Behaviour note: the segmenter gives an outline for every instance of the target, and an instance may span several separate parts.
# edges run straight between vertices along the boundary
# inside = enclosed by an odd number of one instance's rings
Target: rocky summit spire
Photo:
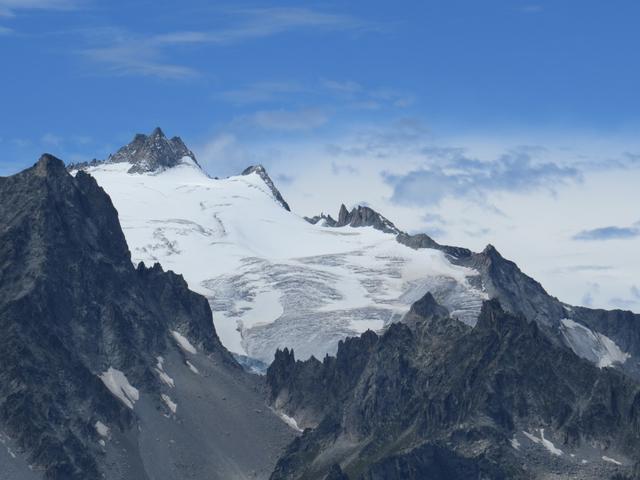
[[[132,142],[120,149],[108,158],[107,162],[112,163],[120,163],[125,162],[133,164],[128,173],[142,173],[153,172],[164,169],[173,167],[181,163],[185,157],[190,158],[193,162],[197,164],[194,154],[190,151],[179,137],[175,137],[168,139],[160,128],[156,127],[150,135],[137,134],[132,141]]]
[[[178,165],[185,162],[185,158],[191,159],[195,165],[199,166],[194,154],[189,150],[180,137],[167,138],[159,126],[148,135],[138,133],[134,136],[133,140],[103,161],[95,160],[88,162],[68,165],[69,170],[81,169],[107,163],[128,163],[132,166],[127,173],[145,173],[161,171]]]

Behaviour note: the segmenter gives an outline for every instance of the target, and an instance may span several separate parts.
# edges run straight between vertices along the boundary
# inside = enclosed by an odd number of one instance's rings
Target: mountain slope
[[[593,479],[610,478],[616,474],[631,475],[640,455],[640,386],[612,368],[599,369],[562,346],[555,346],[534,322],[503,312],[496,300],[484,303],[477,325],[472,328],[442,315],[446,312],[428,294],[413,306],[405,324],[394,324],[380,337],[371,332],[341,343],[336,357],[296,362],[291,351],[278,352],[267,374],[274,405],[295,419],[301,426],[312,427],[290,445],[271,479],[323,479],[337,465],[350,479],[493,478],[572,478]]]
[[[45,154],[34,167],[9,178],[0,178],[0,337],[0,434],[10,465],[2,470],[16,470],[11,479],[32,478],[33,472],[50,479],[136,478],[140,479],[221,478],[267,476],[281,445],[292,439],[293,431],[264,405],[259,382],[245,373],[221,343],[213,326],[211,311],[205,298],[190,291],[182,277],[157,266],[134,268],[113,204],[93,178],[83,172],[71,177],[60,160]],[[240,449],[248,440],[259,446],[247,454]]]
[[[232,351],[269,363],[278,347],[293,347],[301,358],[334,353],[339,340],[371,329],[378,330],[402,317],[412,303],[429,289],[454,314],[467,322],[474,322],[486,293],[471,281],[478,274],[474,270],[452,264],[439,250],[415,250],[396,243],[394,236],[372,228],[361,228],[356,211],[353,227],[329,228],[311,224],[287,210],[288,206],[262,167],[251,167],[241,175],[223,179],[210,178],[193,162],[186,160],[172,168],[139,174],[128,173],[133,160],[128,163],[105,163],[84,167],[110,195],[118,212],[134,261],[155,262],[184,275],[191,288],[207,297],[216,316],[216,326],[224,345]]]
[[[134,261],[157,262],[184,275],[191,288],[207,297],[217,317],[218,331],[224,345],[236,354],[248,356],[247,363],[254,365],[269,364],[276,348],[292,347],[299,359],[335,354],[338,341],[370,329],[379,332],[402,318],[412,303],[429,291],[454,317],[471,326],[476,323],[483,299],[498,298],[504,309],[535,321],[552,343],[568,346],[597,365],[610,362],[640,380],[640,316],[622,312],[607,314],[566,305],[547,293],[542,286],[490,246],[478,253],[460,247],[441,245],[425,234],[408,235],[371,207],[340,208],[337,220],[326,214],[303,220],[292,211],[262,166],[249,167],[240,176],[213,180],[200,169],[193,157],[185,157],[169,169],[159,165],[154,171],[130,173],[132,167],[145,160],[133,154],[135,141],[119,151],[131,154],[84,167],[110,195],[119,213]]]

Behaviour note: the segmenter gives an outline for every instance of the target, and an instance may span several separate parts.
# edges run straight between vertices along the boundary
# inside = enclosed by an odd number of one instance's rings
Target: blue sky
[[[1,81],[0,154],[7,161],[25,164],[46,148],[68,157],[103,155],[138,131],[148,131],[158,124],[196,144],[217,130],[244,122],[254,137],[279,135],[300,138],[312,131],[315,136],[332,133],[358,121],[420,116],[439,134],[506,132],[534,129],[621,132],[638,127],[640,68],[637,57],[640,38],[638,2],[568,1],[532,2],[521,1],[309,2],[257,3],[189,1],[100,2],[93,0],[0,0],[0,54],[3,65]]]
[[[304,215],[336,210],[340,202],[371,204],[409,231],[428,231],[439,240],[480,249],[490,241],[568,302],[640,309],[637,274],[640,263],[627,260],[637,254],[640,214],[629,206],[640,203],[640,120],[639,1],[482,1],[226,2],[194,1],[0,0],[0,175],[11,174],[33,163],[45,150],[71,162],[105,157],[139,133],[161,126],[168,135],[181,135],[211,175],[231,175],[254,163],[264,163],[295,210]]]

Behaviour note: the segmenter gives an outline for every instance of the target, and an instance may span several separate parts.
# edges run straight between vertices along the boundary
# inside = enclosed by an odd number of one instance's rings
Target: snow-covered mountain
[[[170,168],[159,168],[151,172],[141,172],[136,166],[138,161],[148,164],[144,159],[133,158],[130,162],[108,160],[102,163],[82,166],[110,195],[118,212],[134,262],[161,263],[163,267],[184,275],[190,287],[208,298],[214,313],[216,328],[225,346],[235,352],[270,363],[277,347],[292,347],[300,358],[335,353],[339,340],[371,329],[378,330],[402,317],[412,303],[430,290],[456,316],[471,324],[477,316],[482,302],[488,295],[470,281],[478,272],[451,263],[443,252],[432,249],[416,250],[397,243],[394,235],[369,227],[332,228],[312,224],[291,211],[262,166],[249,168],[241,175],[223,179],[209,178],[192,157],[186,156]],[[156,131],[149,137],[157,144]],[[134,149],[125,146],[120,152]]]
[[[104,161],[72,166],[72,170],[82,169],[93,175],[110,196],[118,212],[134,262],[157,263],[184,276],[191,289],[207,297],[214,313],[214,323],[224,345],[231,351],[269,364],[277,348],[291,347],[299,359],[336,353],[339,340],[370,330],[378,331],[403,317],[412,303],[428,292],[457,319],[474,326],[484,299],[498,297],[505,308],[538,323],[549,337],[573,349],[575,353],[597,364],[615,363],[639,372],[636,353],[640,353],[640,339],[626,333],[636,319],[633,313],[614,324],[609,320],[610,312],[573,308],[548,295],[540,284],[523,274],[515,264],[506,260],[491,246],[479,254],[459,247],[442,246],[426,235],[409,235],[399,230],[393,223],[367,206],[348,210],[343,205],[336,220],[327,214],[307,219],[293,213],[262,165],[247,168],[242,174],[224,179],[210,178],[179,138],[167,139],[159,128],[150,135],[136,135],[132,142]]]

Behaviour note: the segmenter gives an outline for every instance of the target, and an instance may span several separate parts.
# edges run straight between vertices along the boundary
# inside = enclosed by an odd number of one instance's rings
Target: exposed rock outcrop
[[[640,385],[612,369],[600,369],[576,356],[568,348],[552,343],[535,322],[503,311],[497,300],[485,302],[477,325],[473,328],[446,317],[429,296],[414,305],[412,325],[394,324],[381,336],[369,333],[341,344],[336,357],[295,363],[292,352],[278,354],[267,375],[273,403],[296,420],[314,419],[315,426],[291,444],[276,468],[272,479],[323,479],[336,463],[350,479],[495,478],[608,478],[616,474],[632,475],[640,446]]]
[[[283,197],[266,171],[266,169],[262,165],[248,166],[242,173],[242,175],[247,175],[255,173],[260,176],[270,190],[274,198],[285,210],[290,211],[290,207]]]
[[[114,478],[157,478],[151,473],[157,464],[167,472],[163,478],[228,478],[224,455],[233,455],[239,436],[243,442],[260,431],[266,447],[234,460],[236,472],[270,468],[273,448],[292,437],[287,428],[272,412],[245,421],[247,408],[252,412],[264,405],[258,387],[221,344],[214,327],[207,299],[190,291],[182,277],[157,266],[134,266],[112,202],[92,177],[80,170],[73,178],[59,159],[44,154],[35,166],[11,177],[0,178],[0,389],[0,430],[3,442],[11,442],[13,452],[50,480]],[[216,423],[219,428],[229,428],[227,417],[235,424],[239,434],[210,433],[199,435],[192,423]],[[185,459],[199,458],[206,471],[194,472]],[[187,430],[192,444],[172,443],[168,440],[184,438]],[[211,441],[216,435],[233,447],[231,454],[224,444]],[[218,397],[234,398],[229,409]],[[222,470],[207,465],[213,460]]]
[[[68,165],[69,170],[83,169],[105,163],[131,163],[128,173],[143,173],[156,172],[177,166],[183,162],[185,158],[189,158],[196,166],[198,163],[192,151],[188,149],[180,137],[167,138],[161,129],[157,126],[150,135],[136,134],[132,141],[118,150],[115,154],[110,155],[106,160],[96,160]]]

